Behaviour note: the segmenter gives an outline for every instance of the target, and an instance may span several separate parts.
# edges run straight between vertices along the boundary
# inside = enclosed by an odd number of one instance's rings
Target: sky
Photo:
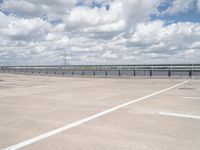
[[[0,0],[0,65],[63,65],[66,59],[68,65],[113,64],[147,64],[200,63],[200,0]]]

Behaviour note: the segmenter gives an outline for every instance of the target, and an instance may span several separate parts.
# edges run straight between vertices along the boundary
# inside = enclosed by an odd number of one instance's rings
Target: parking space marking
[[[187,118],[194,119],[200,119],[200,116],[190,115],[186,114],[174,113],[163,112],[159,112],[160,115],[168,116],[175,117]]]
[[[49,137],[65,131],[74,127],[78,126],[82,124],[90,121],[103,116],[110,113],[122,108],[123,108],[134,103],[146,100],[147,99],[154,96],[165,92],[170,90],[187,83],[189,80],[182,82],[173,86],[167,88],[153,93],[137,99],[127,102],[117,106],[111,108],[99,113],[93,115],[82,119],[78,121],[71,123],[59,128],[52,130],[40,135],[24,141],[9,147],[2,149],[5,150],[16,150],[29,145],[38,141],[45,139]]]
[[[196,100],[200,100],[200,98],[198,97],[181,97],[184,99],[191,99]]]

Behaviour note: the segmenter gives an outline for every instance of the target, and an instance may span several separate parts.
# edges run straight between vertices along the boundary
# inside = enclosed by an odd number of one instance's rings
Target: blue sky
[[[40,1],[30,0],[0,0],[0,42],[0,64],[63,64],[65,57],[66,57],[68,64],[139,64],[144,63],[148,64],[157,63],[200,63],[199,59],[200,55],[200,0],[113,0],[59,0],[55,1],[47,0]]]
[[[174,14],[169,14],[155,15],[155,14],[151,16],[152,18],[152,20],[160,19],[165,21],[169,23],[186,22],[200,22],[200,17],[197,6],[195,1],[193,1],[193,5],[189,10],[185,12],[181,12]],[[161,3],[158,7],[158,11],[161,13],[165,12],[168,8],[172,7],[172,4],[173,0],[168,0],[168,1]]]

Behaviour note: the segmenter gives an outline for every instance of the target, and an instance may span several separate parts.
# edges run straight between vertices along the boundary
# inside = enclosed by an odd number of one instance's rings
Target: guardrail
[[[60,66],[0,66],[0,73],[8,73],[36,75],[40,75],[59,76],[83,76],[110,77],[143,77],[141,76],[148,77],[200,77],[200,64],[176,64],[172,65],[92,65]]]

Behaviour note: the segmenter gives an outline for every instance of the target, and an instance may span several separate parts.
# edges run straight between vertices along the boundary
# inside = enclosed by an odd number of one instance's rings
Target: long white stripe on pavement
[[[198,97],[181,97],[184,99],[191,99],[196,100],[200,100],[200,98]]]
[[[189,118],[192,119],[200,119],[200,116],[190,115],[184,114],[174,113],[160,112],[158,113],[161,115],[175,117]]]
[[[78,121],[71,123],[59,128],[52,130],[40,135],[24,141],[9,147],[2,149],[5,150],[16,150],[20,148],[24,147],[41,140],[45,139],[49,137],[57,134],[72,128],[78,126],[82,124],[90,121],[103,116],[107,114],[134,103],[139,102],[151,97],[162,93],[175,88],[188,82],[190,81],[188,80],[170,87],[156,92],[145,96],[131,101],[125,103],[114,107],[106,110],[104,111],[93,115],[82,119]]]

